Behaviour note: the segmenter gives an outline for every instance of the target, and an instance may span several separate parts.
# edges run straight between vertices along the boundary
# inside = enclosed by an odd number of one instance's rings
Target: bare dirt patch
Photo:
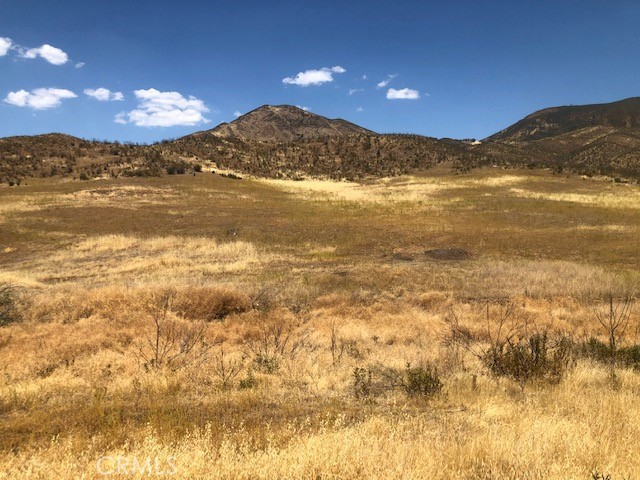
[[[424,252],[427,257],[431,259],[437,260],[450,261],[457,261],[468,260],[474,257],[470,252],[459,248],[439,248],[437,249],[429,249]]]

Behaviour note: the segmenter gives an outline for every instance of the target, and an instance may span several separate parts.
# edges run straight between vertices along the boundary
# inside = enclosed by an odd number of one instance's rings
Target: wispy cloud
[[[304,106],[296,105],[296,107],[304,111],[309,111],[312,110],[308,107]]]
[[[355,88],[357,89],[350,89],[348,93],[350,96],[360,92],[364,92],[364,89],[360,88]]]
[[[284,84],[301,86],[303,87],[319,85],[334,81],[333,75],[347,72],[342,66],[335,66],[330,68],[326,67],[319,69],[313,69],[300,72],[294,77],[287,77],[282,80]]]
[[[30,108],[36,110],[41,110],[53,108],[60,106],[63,99],[77,98],[76,94],[70,90],[54,88],[39,88],[31,91],[21,90],[9,93],[3,101],[7,103],[16,106]]]
[[[236,118],[241,116],[243,114],[239,111],[235,111],[233,115],[236,117]]]
[[[27,49],[20,47],[19,52],[20,57],[27,59],[33,59],[40,57],[54,65],[63,65],[69,61],[68,55],[62,50],[49,44],[45,44],[39,47]]]
[[[391,88],[387,91],[386,98],[393,100],[397,99],[401,99],[416,100],[420,98],[420,93],[416,90],[408,88],[398,89]]]
[[[84,92],[86,95],[91,97],[99,101],[105,102],[110,101],[120,101],[124,100],[124,95],[120,92],[112,92],[108,89],[100,87],[96,89],[85,89]]]
[[[86,65],[85,62],[78,62],[74,65],[76,69],[80,69],[84,67]]]
[[[134,93],[139,103],[137,108],[129,112],[122,112],[116,115],[114,121],[121,124],[132,123],[137,126],[148,127],[192,126],[211,121],[202,115],[211,111],[203,101],[193,96],[185,97],[176,91],[162,92],[153,88],[146,90],[136,90]]]
[[[364,110],[364,108],[360,106],[355,110],[358,112],[363,112]]]
[[[378,89],[387,87],[392,80],[398,76],[398,74],[391,74],[386,77],[388,78],[378,83],[377,86]]]
[[[12,40],[10,38],[4,37],[0,37],[0,57],[5,56],[7,55],[13,44]]]

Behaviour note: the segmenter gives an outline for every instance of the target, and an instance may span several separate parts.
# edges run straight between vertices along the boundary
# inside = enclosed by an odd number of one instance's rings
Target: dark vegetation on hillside
[[[252,175],[276,178],[321,177],[352,180],[368,177],[393,176],[430,168],[439,163],[447,163],[456,171],[466,171],[483,166],[549,168],[558,172],[569,171],[589,175],[606,175],[622,179],[640,180],[640,99],[634,98],[611,104],[549,108],[535,113],[476,145],[468,141],[432,138],[415,135],[380,135],[343,120],[332,120],[289,106],[263,106],[229,123],[175,140],[168,140],[151,145],[83,140],[62,134],[0,138],[0,182],[18,185],[24,178],[58,176],[85,179],[104,176],[153,176],[190,173],[201,170],[203,163],[215,169],[228,169]]]

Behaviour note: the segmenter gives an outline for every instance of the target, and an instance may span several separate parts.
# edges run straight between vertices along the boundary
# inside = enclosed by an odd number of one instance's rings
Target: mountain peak
[[[221,124],[207,132],[220,138],[231,138],[248,141],[284,142],[325,137],[339,137],[353,135],[372,135],[376,133],[345,120],[339,119],[330,119],[291,105],[264,105],[243,115],[232,122]]]

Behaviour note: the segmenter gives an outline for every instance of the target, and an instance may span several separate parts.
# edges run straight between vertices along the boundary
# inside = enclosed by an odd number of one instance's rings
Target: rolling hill
[[[501,163],[530,164],[559,169],[567,169],[591,175],[600,174],[640,178],[640,97],[635,97],[613,103],[578,106],[569,106],[549,108],[535,112],[507,128],[487,138],[475,151],[480,155]]]
[[[275,178],[322,177],[336,179],[355,179],[373,176],[392,176],[430,168],[444,162],[459,171],[485,166],[549,168],[559,171],[567,170],[589,175],[605,175],[640,180],[640,97],[608,104],[555,107],[538,111],[486,139],[478,145],[451,139],[438,139],[416,135],[380,134],[341,119],[331,119],[288,105],[264,105],[228,123],[174,140],[145,145],[126,143],[89,141],[61,134],[0,138],[0,181],[18,183],[21,178],[62,175],[83,178],[104,176],[155,175],[193,171],[200,164],[210,165],[215,169],[228,169],[252,175]]]

